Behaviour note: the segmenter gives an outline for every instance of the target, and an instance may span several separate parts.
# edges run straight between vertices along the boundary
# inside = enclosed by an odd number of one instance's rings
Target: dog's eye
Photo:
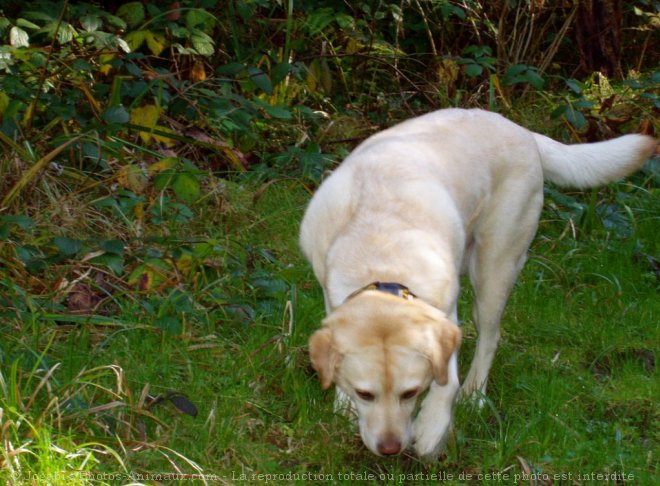
[[[370,392],[362,390],[356,390],[356,393],[358,397],[366,401],[373,401],[375,398],[374,394]]]
[[[408,390],[401,394],[401,399],[404,400],[408,400],[413,398],[417,395],[418,389],[414,388],[416,389],[412,389]]]

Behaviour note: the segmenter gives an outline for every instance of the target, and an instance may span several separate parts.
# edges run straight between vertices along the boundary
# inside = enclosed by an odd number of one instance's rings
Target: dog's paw
[[[416,454],[423,460],[433,460],[437,458],[439,453],[444,446],[450,427],[450,416],[443,417],[439,416],[431,423],[427,420],[421,420],[417,419],[414,424],[414,446]]]
[[[462,387],[458,396],[458,400],[461,402],[470,404],[480,409],[484,408],[488,400],[487,396],[482,390],[476,389],[467,389],[464,387]]]
[[[436,430],[430,430],[431,428],[416,427],[414,443],[414,448],[417,456],[424,461],[432,461],[437,458],[444,444],[444,439],[446,435],[446,431],[443,433]]]
[[[352,399],[345,393],[339,388],[337,388],[335,394],[334,404],[333,408],[335,413],[342,415],[350,420],[355,423],[357,423],[357,411],[354,403]]]

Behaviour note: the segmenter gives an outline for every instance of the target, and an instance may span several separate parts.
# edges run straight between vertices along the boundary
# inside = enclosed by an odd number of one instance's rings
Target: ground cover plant
[[[332,413],[332,394],[321,390],[307,358],[307,339],[324,315],[321,292],[297,247],[298,223],[318,182],[364,137],[399,120],[442,106],[480,107],[498,111],[524,126],[568,142],[592,141],[634,131],[657,134],[660,78],[653,42],[660,8],[657,2],[582,2],[558,5],[539,2],[436,2],[193,2],[130,2],[104,6],[83,2],[26,2],[0,10],[0,466],[0,480],[8,484],[287,484],[336,480],[361,484],[444,483],[652,484],[657,474],[657,386],[655,358],[658,342],[658,159],[627,180],[590,192],[561,192],[549,185],[539,232],[503,319],[503,333],[484,408],[458,404],[454,432],[437,462],[427,465],[408,455],[380,460],[365,450],[350,423]],[[461,369],[470,361],[476,334],[466,317]],[[588,44],[579,35],[609,20],[611,36]],[[470,294],[466,285],[460,315],[469,317]],[[587,13],[607,7],[608,20]]]

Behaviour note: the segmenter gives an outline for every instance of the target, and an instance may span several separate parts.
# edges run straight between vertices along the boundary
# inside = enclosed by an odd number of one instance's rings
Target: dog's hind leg
[[[473,318],[478,334],[474,358],[462,387],[461,395],[465,396],[477,393],[485,394],[489,371],[493,362],[500,337],[500,320],[512,288],[526,259],[528,248],[535,234],[542,203],[542,189],[529,192],[529,197],[521,198],[519,191],[508,192],[512,197],[502,197],[485,217],[484,222],[475,234],[475,246],[469,258],[469,267],[470,279],[475,292],[475,298],[473,306]]]

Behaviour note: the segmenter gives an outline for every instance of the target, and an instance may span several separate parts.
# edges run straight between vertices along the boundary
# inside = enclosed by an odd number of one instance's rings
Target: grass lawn
[[[433,479],[447,484],[494,483],[559,484],[654,483],[658,459],[658,385],[655,376],[655,351],[658,345],[658,277],[650,255],[657,255],[658,195],[623,183],[600,191],[596,209],[590,193],[566,196],[588,209],[582,216],[553,196],[547,206],[528,262],[509,302],[503,322],[503,338],[490,378],[486,405],[478,410],[468,402],[457,405],[454,432],[443,455],[434,464],[422,464],[412,455],[379,459],[366,450],[352,425],[332,412],[333,393],[321,391],[307,356],[307,340],[324,315],[321,292],[297,247],[298,224],[311,191],[297,180],[281,179],[265,184],[250,179],[225,187],[218,198],[209,198],[193,207],[195,218],[175,224],[152,221],[123,250],[134,272],[123,280],[97,277],[108,271],[77,254],[52,266],[41,295],[27,292],[19,278],[31,278],[10,264],[2,271],[0,421],[3,436],[0,479],[11,484],[187,484],[194,478],[196,484],[319,484],[331,479],[357,484],[420,484]],[[65,277],[69,283],[89,269],[83,280],[95,289],[105,288],[103,300],[91,313],[75,314],[57,286]],[[470,292],[466,285],[461,302],[465,338],[461,351],[461,369],[466,372],[476,339],[469,312]],[[5,243],[4,262],[11,256]]]

